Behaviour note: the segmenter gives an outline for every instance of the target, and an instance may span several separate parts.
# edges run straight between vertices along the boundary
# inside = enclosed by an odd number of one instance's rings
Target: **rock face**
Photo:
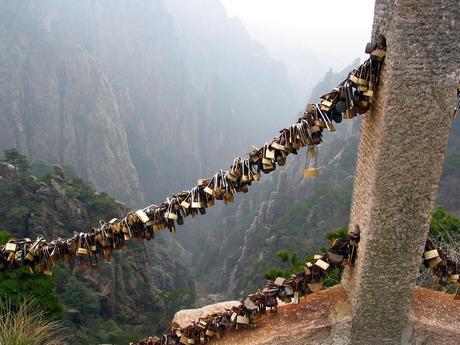
[[[195,183],[197,177],[212,175],[236,155],[244,153],[251,144],[261,141],[284,121],[280,114],[293,113],[295,108],[292,104],[286,72],[283,66],[273,61],[264,49],[250,40],[241,23],[227,18],[224,8],[217,0],[177,2],[172,0],[100,1],[84,0],[76,2],[68,0],[60,1],[40,0],[26,3],[13,1],[2,2],[0,9],[0,150],[14,147],[32,159],[52,160],[71,167],[86,180],[92,182],[97,188],[131,204],[143,204],[145,196],[156,201]]]
[[[132,163],[128,148],[127,136],[121,118],[114,91],[96,58],[75,42],[67,41],[64,35],[57,32],[55,14],[45,2],[37,1],[28,3],[6,2],[1,5],[0,16],[0,120],[0,150],[14,147],[32,159],[55,160],[75,168],[76,172],[101,189],[114,192],[115,196],[128,200],[137,199],[136,195],[141,195],[137,173]]]
[[[257,325],[256,329],[247,329],[229,332],[219,340],[215,340],[214,344],[225,345],[267,345],[271,344],[284,345],[350,345],[351,323],[351,306],[344,288],[340,285],[302,298],[300,304],[292,304],[279,307],[278,313],[272,314],[268,313]],[[420,288],[416,288],[412,302],[413,313],[411,317],[412,332],[403,344],[422,345],[457,345],[460,341],[460,300],[454,301],[453,296]],[[180,311],[180,318],[193,320],[196,315],[196,311]],[[380,340],[376,339],[371,343],[376,343]],[[208,310],[215,307],[207,306]]]

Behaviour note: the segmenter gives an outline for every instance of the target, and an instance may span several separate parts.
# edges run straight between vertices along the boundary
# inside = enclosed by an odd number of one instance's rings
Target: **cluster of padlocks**
[[[363,114],[369,109],[378,79],[379,71],[385,52],[384,42],[377,44],[368,44],[366,50],[371,57],[351,72],[347,78],[330,92],[320,97],[319,103],[308,104],[303,114],[295,124],[281,130],[273,140],[259,148],[253,148],[246,158],[236,158],[228,171],[221,170],[210,178],[198,180],[197,186],[190,190],[174,194],[158,205],[153,205],[130,213],[122,219],[114,219],[87,233],[78,233],[68,239],[58,239],[48,243],[44,238],[12,240],[4,246],[0,246],[0,270],[12,269],[25,265],[32,270],[42,272],[48,275],[52,274],[51,267],[56,263],[72,259],[76,259],[83,268],[97,266],[98,258],[110,259],[112,251],[123,247],[126,241],[131,239],[152,240],[156,231],[167,229],[174,233],[177,225],[183,225],[185,217],[206,213],[206,209],[213,206],[216,200],[222,200],[226,203],[233,201],[237,192],[246,193],[252,182],[260,179],[262,173],[267,174],[284,165],[289,154],[296,154],[302,148],[307,147],[307,156],[304,177],[312,177],[318,175],[317,160],[317,145],[321,144],[323,130],[335,131],[333,122],[339,123],[344,118],[352,118],[358,114]]]
[[[268,311],[277,312],[278,300],[288,303],[299,303],[301,297],[322,289],[326,278],[332,269],[344,267],[354,261],[359,240],[359,233],[352,234],[346,237],[334,239],[329,250],[324,255],[315,255],[312,261],[306,263],[303,271],[292,275],[287,279],[279,277],[273,281],[269,281],[265,288],[254,293],[241,300],[239,306],[202,317],[190,323],[187,327],[183,328],[176,324],[172,324],[168,330],[160,337],[155,336],[144,339],[132,345],[155,345],[204,344],[215,338],[221,338],[226,332],[241,329],[255,327],[257,322]],[[433,274],[439,278],[439,282],[444,285],[449,284],[460,289],[460,263],[456,262],[442,251],[434,247],[431,241],[427,240],[423,257],[424,264],[432,269]],[[460,299],[458,293],[455,298]]]
[[[301,297],[317,291],[321,290],[328,275],[334,268],[341,268],[354,261],[359,240],[359,234],[352,234],[348,237],[333,239],[331,248],[324,255],[315,255],[312,261],[306,263],[303,271],[292,275],[287,279],[279,277],[273,281],[269,281],[267,285],[253,294],[248,295],[246,299],[241,300],[240,305],[202,317],[183,328],[176,324],[172,324],[170,328],[160,337],[150,337],[140,341],[135,345],[158,345],[203,344],[214,338],[221,338],[226,331],[255,327],[256,323],[267,311],[276,312],[279,300],[288,303],[299,303]]]
[[[456,299],[460,298],[459,292],[460,286],[460,263],[451,258],[447,254],[440,250],[435,248],[435,247],[430,239],[427,239],[423,256],[424,264],[427,267],[431,268],[433,274],[437,277],[440,284],[444,286],[451,284],[457,288],[457,292]]]

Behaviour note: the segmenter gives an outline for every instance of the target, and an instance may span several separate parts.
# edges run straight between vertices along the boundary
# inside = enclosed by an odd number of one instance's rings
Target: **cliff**
[[[133,1],[61,1],[39,0],[31,2],[7,1],[0,4],[0,150],[14,147],[32,159],[53,160],[72,167],[78,174],[101,190],[109,192],[116,197],[131,204],[142,205],[146,199],[155,200],[195,182],[196,176],[213,174],[237,154],[244,154],[250,145],[264,140],[282,121],[281,115],[294,112],[285,67],[272,60],[263,48],[251,40],[240,22],[228,18],[222,5],[216,0],[186,2],[137,0]]]

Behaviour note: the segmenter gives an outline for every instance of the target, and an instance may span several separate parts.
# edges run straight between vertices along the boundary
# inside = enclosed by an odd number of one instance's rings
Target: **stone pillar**
[[[456,84],[460,77],[460,8],[458,0],[376,0],[373,38],[380,34],[385,36],[387,44],[387,53],[374,105],[363,121],[351,214],[350,231],[359,226],[361,237],[356,265],[345,274],[343,282],[352,301],[352,315],[351,344],[397,344],[410,342],[409,310],[417,274],[435,202],[451,125],[451,117],[456,98]]]

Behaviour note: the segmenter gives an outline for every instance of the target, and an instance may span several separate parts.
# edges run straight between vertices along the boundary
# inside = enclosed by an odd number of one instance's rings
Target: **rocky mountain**
[[[62,1],[38,0],[30,2],[5,1],[0,6],[0,150],[15,147],[32,159],[53,160],[72,167],[83,178],[124,201],[139,205],[147,199],[157,201],[170,193],[195,183],[196,176],[212,174],[237,153],[244,154],[248,146],[265,138],[294,108],[285,70],[281,64],[272,60],[264,49],[250,39],[240,22],[228,19],[219,0],[181,1],[143,0]]]
[[[31,274],[26,272],[8,279],[7,272],[2,272],[0,279],[0,293],[4,298],[5,289],[11,299],[24,297],[18,288],[13,288],[11,284],[25,284],[34,279],[44,279],[46,286],[52,285],[49,291],[40,291],[40,284],[32,284],[26,292],[48,306],[55,293],[64,310],[62,314],[66,329],[66,337],[69,344],[92,344],[101,343],[124,344],[153,332],[165,329],[176,309],[193,306],[195,298],[194,281],[184,260],[185,254],[177,244],[157,235],[154,242],[129,242],[120,252],[115,252],[111,261],[98,263],[97,270],[84,270],[77,261],[64,266],[59,265],[54,268],[54,278],[46,278],[40,273]],[[0,162],[0,230],[6,230],[15,238],[29,237],[62,238],[72,237],[74,232],[86,232],[101,219],[125,215],[128,207],[102,193],[97,192],[75,176],[65,174],[60,165],[51,169],[42,163],[34,166],[34,171],[42,173],[40,178],[20,172],[14,165]],[[53,317],[59,317],[56,306],[51,312]]]

